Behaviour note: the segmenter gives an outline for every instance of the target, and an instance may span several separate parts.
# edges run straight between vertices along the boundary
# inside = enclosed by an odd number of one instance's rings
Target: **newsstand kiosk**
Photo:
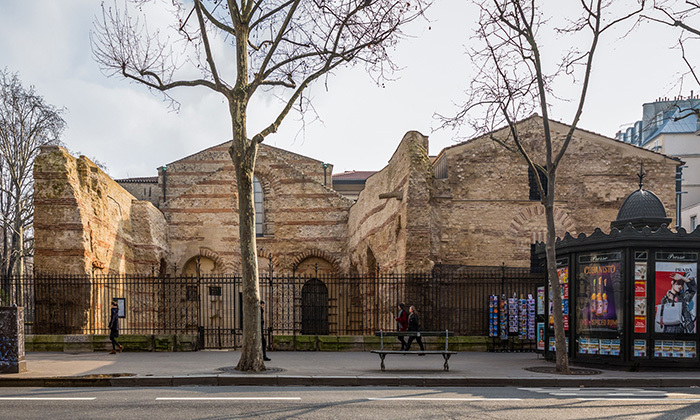
[[[672,219],[667,219],[663,204],[653,193],[644,190],[641,188],[628,196],[618,214],[617,220],[611,223],[611,232],[607,235],[599,229],[589,236],[581,234],[576,239],[567,233],[556,245],[558,279],[562,286],[564,318],[570,360],[587,364],[601,364],[634,367],[700,367],[697,350],[699,342],[697,280],[700,249],[700,229],[688,233],[680,227],[677,233],[666,228]],[[545,358],[555,358],[551,294],[547,284],[547,315],[545,323]],[[538,244],[538,253],[544,254],[544,244]]]

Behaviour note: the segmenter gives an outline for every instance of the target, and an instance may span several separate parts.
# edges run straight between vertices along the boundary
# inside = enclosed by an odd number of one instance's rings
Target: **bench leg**
[[[380,365],[381,369],[381,371],[385,371],[385,367],[384,360],[386,355],[384,354],[379,354],[381,361]]]
[[[444,365],[444,371],[449,371],[449,368],[448,361],[450,357],[450,354],[443,354],[444,360],[445,360]]]

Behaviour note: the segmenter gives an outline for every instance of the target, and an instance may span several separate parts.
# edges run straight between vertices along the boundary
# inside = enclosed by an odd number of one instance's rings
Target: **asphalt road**
[[[641,389],[635,388],[408,388],[362,387],[352,388],[306,387],[180,387],[176,388],[0,388],[0,419],[146,419],[150,420],[255,418],[270,419],[302,418],[307,419],[429,419],[464,418],[487,419],[554,419],[558,420],[591,418],[678,419],[700,418],[700,388]]]

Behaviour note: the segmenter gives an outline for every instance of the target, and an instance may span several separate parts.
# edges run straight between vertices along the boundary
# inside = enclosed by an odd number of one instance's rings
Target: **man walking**
[[[110,339],[112,343],[113,350],[109,354],[116,354],[119,350],[120,354],[123,349],[122,345],[118,343],[116,339],[119,337],[119,310],[118,305],[116,301],[112,301],[110,315],[110,320],[108,326],[110,330]]]
[[[265,329],[264,312],[265,302],[261,300],[260,304],[261,312],[261,327],[262,345],[263,357],[264,361],[270,361],[272,360],[267,357],[266,352],[267,343],[266,338]]]

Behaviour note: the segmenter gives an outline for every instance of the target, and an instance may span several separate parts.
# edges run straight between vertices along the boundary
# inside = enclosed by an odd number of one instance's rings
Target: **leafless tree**
[[[121,76],[162,92],[171,100],[170,90],[180,87],[203,87],[219,93],[226,99],[232,124],[232,145],[229,152],[236,169],[244,304],[242,353],[237,369],[258,371],[264,369],[261,348],[259,296],[252,182],[258,148],[268,135],[275,133],[282,122],[296,105],[303,112],[308,103],[302,94],[310,84],[341,66],[361,63],[380,80],[395,68],[388,53],[401,37],[404,25],[422,16],[431,0],[196,0],[189,2],[173,0],[175,19],[170,27],[151,30],[145,19],[147,0],[134,0],[135,9],[113,7],[105,8],[91,35],[94,57],[107,74]],[[270,91],[281,99],[281,104],[266,127],[250,136],[247,127],[249,99],[262,91]]]
[[[686,79],[690,79],[695,85],[700,86],[700,78],[698,72],[696,60],[690,53],[700,40],[700,0],[655,0],[641,18],[668,26],[678,28],[679,32],[677,42],[680,53],[687,70],[680,80],[681,91]],[[694,115],[700,119],[700,109],[692,107],[673,105],[679,112],[674,119],[679,120]]]
[[[49,144],[59,144],[61,134],[67,125],[61,116],[64,111],[46,103],[43,98],[36,93],[33,87],[23,88],[18,75],[5,70],[0,70],[0,227],[2,231],[2,253],[0,257],[2,265],[2,276],[6,277],[13,274],[21,276],[25,267],[25,257],[32,254],[33,236],[32,224],[33,218],[33,164],[41,146]],[[8,284],[4,283],[3,290],[7,293]]]
[[[479,74],[473,79],[467,92],[467,101],[455,117],[441,117],[443,127],[457,128],[468,123],[479,133],[489,134],[491,139],[518,157],[523,159],[534,173],[543,175],[535,177],[541,203],[544,207],[546,220],[546,250],[547,270],[553,297],[553,309],[556,349],[556,370],[562,372],[569,372],[562,308],[561,289],[556,269],[554,203],[557,171],[570,143],[584,108],[596,51],[601,36],[613,26],[631,18],[641,12],[644,3],[635,3],[633,9],[613,16],[610,10],[611,2],[600,0],[579,0],[577,14],[562,28],[557,28],[545,14],[545,8],[537,0],[483,0],[478,3],[481,11],[476,37],[481,44],[470,51],[471,58],[480,68]],[[550,101],[557,98],[552,88],[554,81],[560,76],[570,76],[578,83],[578,96],[572,99],[577,106],[564,139],[554,139],[550,127]],[[543,39],[552,42],[557,35],[570,36],[575,40],[586,39],[583,48],[560,52],[558,65],[548,70],[543,52]],[[534,113],[542,114],[542,126],[534,136],[543,140],[544,147],[533,145],[533,133],[521,131],[518,122]],[[552,12],[561,15],[564,9]]]

